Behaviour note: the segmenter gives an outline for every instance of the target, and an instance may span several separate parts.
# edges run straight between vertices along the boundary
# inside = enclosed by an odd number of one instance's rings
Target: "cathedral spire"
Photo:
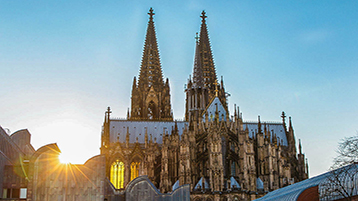
[[[156,35],[153,18],[155,14],[151,7],[148,14],[149,15],[149,19],[144,47],[140,72],[138,84],[141,89],[149,89],[152,85],[156,91],[159,91],[164,84],[162,70],[160,60],[158,47]]]
[[[131,102],[131,111],[130,120],[136,120],[155,121],[159,120],[168,121],[172,121],[173,117],[171,110],[169,81],[168,79],[164,82],[159,53],[154,24],[153,17],[155,15],[151,7],[148,13],[149,17],[142,59],[138,80],[138,85],[136,82],[136,78],[134,78],[133,82]]]
[[[217,80],[216,72],[213,59],[210,42],[206,23],[206,19],[207,17],[205,12],[204,10],[201,14],[202,22],[200,32],[199,46],[200,48],[201,63],[203,70],[205,86],[209,88],[213,91],[215,90],[215,85],[214,87],[215,80]]]
[[[199,40],[198,33],[196,33],[196,38],[195,36],[196,42],[195,58],[194,61],[193,78],[193,83],[195,87],[202,87],[204,86],[204,82],[203,69],[201,63],[200,52],[199,43],[198,38]]]

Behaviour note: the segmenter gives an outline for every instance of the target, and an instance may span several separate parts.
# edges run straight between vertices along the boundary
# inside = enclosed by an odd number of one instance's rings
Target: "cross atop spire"
[[[105,113],[105,122],[109,122],[110,116],[111,112],[112,114],[110,107],[108,107],[106,112]]]
[[[151,7],[148,14],[150,16],[149,20],[150,19],[151,22],[153,20],[153,16],[156,14],[152,11],[155,11],[151,8],[153,7]]]
[[[108,114],[112,113],[110,109],[110,107],[108,107],[106,113],[107,114]]]
[[[201,14],[203,15],[200,16],[202,19],[203,24],[205,22],[205,18],[207,18],[206,14],[207,13],[203,10]]]

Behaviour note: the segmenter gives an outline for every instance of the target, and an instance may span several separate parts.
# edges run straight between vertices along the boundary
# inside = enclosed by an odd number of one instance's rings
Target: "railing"
[[[185,119],[179,119],[171,120],[169,121],[165,119],[161,119],[147,120],[143,120],[137,119],[139,120],[133,119],[135,120],[128,120],[127,118],[119,117],[111,117],[110,120],[111,120],[128,121],[126,120],[131,121],[146,122],[154,121],[152,122],[176,122],[174,121],[181,122],[187,122],[185,121],[183,120]]]
[[[261,123],[262,125],[266,123],[267,124],[282,124],[282,122],[274,121],[261,121]],[[252,121],[248,120],[250,121],[243,121],[244,125],[246,123],[256,124],[259,122],[257,121]]]

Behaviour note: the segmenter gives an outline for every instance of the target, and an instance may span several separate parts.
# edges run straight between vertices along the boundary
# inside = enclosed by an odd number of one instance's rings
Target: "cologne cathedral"
[[[101,137],[100,154],[89,159],[83,164],[60,164],[58,157],[61,152],[56,143],[45,145],[36,150],[30,143],[31,135],[27,128],[11,134],[0,126],[0,200],[52,201],[56,200],[77,201],[142,201],[146,200],[163,201],[219,201],[252,200],[259,198],[271,191],[304,180],[308,178],[308,165],[299,142],[297,154],[295,137],[291,119],[286,120],[286,114],[282,112],[282,122],[275,123],[262,121],[259,116],[257,122],[245,122],[239,109],[236,105],[233,114],[229,115],[227,96],[222,78],[218,83],[209,37],[205,12],[201,12],[201,22],[200,33],[196,37],[193,73],[186,84],[185,121],[174,121],[172,110],[169,79],[164,79],[161,66],[152,9],[149,9],[149,19],[138,80],[134,76],[131,99],[131,106],[126,119],[112,118],[110,107],[106,111]]]
[[[229,114],[227,98],[228,94],[225,90],[223,78],[218,81],[208,33],[206,12],[201,13],[201,27],[195,43],[196,47],[193,66],[193,73],[186,84],[185,121],[178,121],[174,120],[172,111],[169,78],[164,79],[160,59],[153,17],[155,13],[150,9],[142,59],[138,78],[134,77],[131,93],[131,106],[126,119],[119,119],[111,117],[111,111],[109,107],[106,112],[101,139],[101,155],[105,155],[105,175],[116,190],[126,189],[132,180],[140,176],[145,175],[161,193],[170,192],[183,185],[190,184],[190,200],[252,200],[263,196],[268,192],[303,180],[308,178],[308,165],[299,142],[297,154],[296,142],[293,127],[290,117],[287,125],[285,112],[281,114],[282,122],[275,123],[262,121],[259,115],[257,122],[246,122],[242,117],[239,107],[235,107],[233,114]]]

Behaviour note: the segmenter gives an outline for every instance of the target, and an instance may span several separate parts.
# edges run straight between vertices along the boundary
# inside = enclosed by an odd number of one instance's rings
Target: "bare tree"
[[[354,162],[358,162],[358,133],[354,136],[342,139],[340,143],[339,144],[337,152],[338,155],[334,158],[334,163],[332,167],[330,168],[335,169],[354,163]]]
[[[357,196],[358,180],[358,132],[357,135],[350,137],[342,139],[339,144],[337,152],[337,156],[333,159],[333,164],[330,169],[331,170],[327,175],[326,179],[319,185],[320,199],[323,200],[344,200],[351,201],[353,196]]]

